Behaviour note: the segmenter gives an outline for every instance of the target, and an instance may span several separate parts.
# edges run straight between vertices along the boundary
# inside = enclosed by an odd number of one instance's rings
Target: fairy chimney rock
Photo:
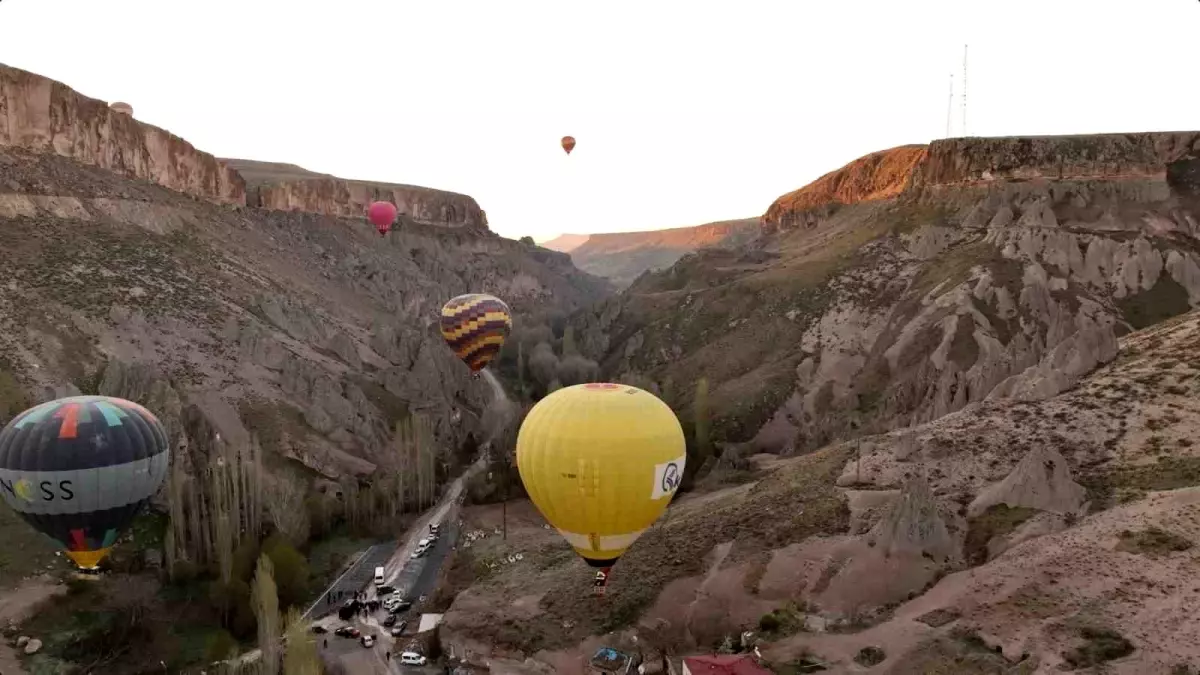
[[[938,561],[943,561],[953,556],[957,549],[944,520],[939,512],[936,500],[928,483],[921,477],[910,480],[903,488],[900,497],[886,514],[872,529],[868,535],[868,540],[890,556],[905,553],[931,557]]]
[[[1002,504],[1012,507],[1024,507],[1062,514],[1077,513],[1086,500],[1086,490],[1073,480],[1068,464],[1061,454],[1051,447],[1043,446],[1030,451],[1005,479],[982,490],[968,508],[968,516],[975,517],[996,505]]]

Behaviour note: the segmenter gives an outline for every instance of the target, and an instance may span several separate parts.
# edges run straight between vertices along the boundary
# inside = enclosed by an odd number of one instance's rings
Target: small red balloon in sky
[[[368,217],[371,223],[375,225],[381,236],[387,234],[396,218],[397,214],[397,210],[396,206],[389,202],[383,201],[376,201],[369,206],[368,213]]]

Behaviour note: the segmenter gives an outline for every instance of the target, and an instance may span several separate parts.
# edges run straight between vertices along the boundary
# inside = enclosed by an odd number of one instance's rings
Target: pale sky
[[[0,62],[54,78],[91,97],[130,102],[138,119],[167,129],[215,155],[286,162],[339,176],[428,186],[470,194],[486,209],[493,230],[508,237],[655,229],[760,215],[775,198],[867,152],[945,136],[949,75],[960,87],[963,43],[970,43],[967,132],[970,136],[1200,129],[1200,87],[1195,87],[1200,6],[1195,0],[1006,0],[1002,2],[861,0],[354,0],[1,0]],[[579,140],[569,158],[558,145],[565,133]],[[962,135],[961,113],[955,100],[953,135]]]

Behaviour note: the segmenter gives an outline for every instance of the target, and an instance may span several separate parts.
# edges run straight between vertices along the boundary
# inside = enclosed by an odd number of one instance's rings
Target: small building
[[[740,655],[710,655],[686,657],[683,661],[682,669],[683,675],[774,675],[771,671],[762,666],[750,655],[744,654]]]

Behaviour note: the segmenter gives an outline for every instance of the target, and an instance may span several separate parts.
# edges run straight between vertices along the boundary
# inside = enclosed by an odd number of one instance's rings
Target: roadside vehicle
[[[426,665],[428,661],[427,658],[414,652],[405,651],[400,656],[400,663],[403,665],[409,665],[422,666]]]

